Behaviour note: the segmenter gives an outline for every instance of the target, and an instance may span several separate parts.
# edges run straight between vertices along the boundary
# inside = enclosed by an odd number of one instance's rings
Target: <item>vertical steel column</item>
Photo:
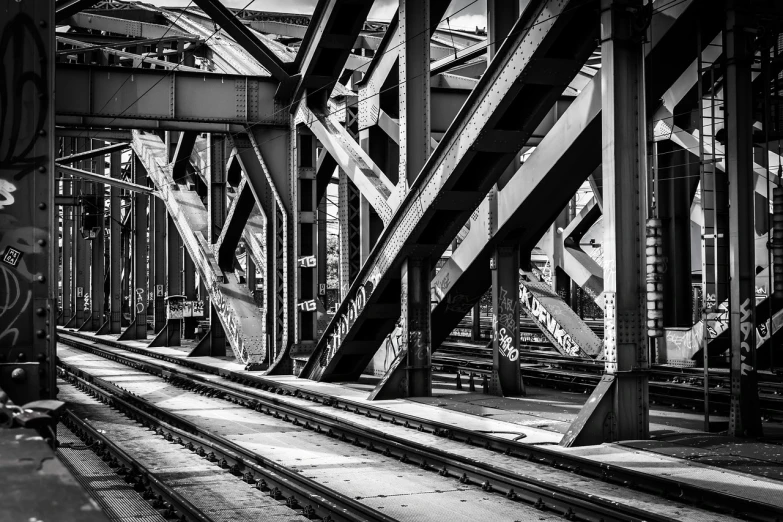
[[[731,370],[731,393],[729,434],[735,436],[762,436],[756,367],[754,217],[755,177],[753,173],[753,132],[754,113],[751,68],[754,57],[753,19],[740,9],[740,1],[729,0],[726,29],[724,33],[726,64],[726,164],[729,181],[730,286]]]
[[[195,278],[195,265],[187,249],[183,249],[184,258],[183,269],[183,293],[187,300],[194,301],[197,297],[197,292]],[[199,319],[191,317],[187,317],[183,319],[183,327],[184,331],[182,335],[183,339],[195,339],[195,330]]]
[[[182,295],[183,246],[181,238],[172,218],[167,213],[166,222],[166,289],[168,297]],[[159,332],[149,345],[150,347],[169,346],[181,346],[181,338],[182,318],[168,318],[168,309],[166,312],[167,318],[164,328]]]
[[[215,245],[225,223],[226,213],[226,166],[227,162],[225,137],[217,134],[208,134],[208,159],[209,171],[208,200],[209,208],[208,241],[211,245]]]
[[[645,279],[643,258],[646,216],[646,123],[644,119],[644,69],[642,38],[634,28],[633,9],[642,10],[642,0],[601,0],[602,107],[603,149],[602,159],[603,181],[605,336],[606,372],[615,377],[613,413],[616,431],[613,439],[646,439],[649,435],[648,362],[644,298]]]
[[[399,182],[406,193],[420,171],[430,154],[430,77],[428,73],[430,61],[430,0],[399,0],[399,40],[403,42],[399,54],[399,135]]]
[[[132,279],[131,308],[134,319],[128,329],[121,335],[120,339],[146,339],[147,333],[147,307],[148,301],[147,278],[148,274],[147,259],[147,235],[148,231],[147,212],[147,196],[139,193],[133,195],[133,234]],[[146,186],[147,173],[140,159],[134,153],[133,158],[133,171],[135,183]]]
[[[0,159],[0,302],[4,303],[0,317],[0,381],[4,390],[15,403],[21,405],[34,400],[55,397],[55,337],[54,333],[57,289],[57,257],[58,241],[54,208],[55,170],[54,99],[53,95],[55,38],[54,2],[42,2],[2,0],[0,4],[0,40],[6,44],[2,51],[7,58],[0,66],[0,76],[4,94],[4,113],[0,125],[3,136]],[[5,111],[6,100],[10,110]]]
[[[692,298],[691,247],[690,226],[691,196],[699,179],[697,167],[690,159],[691,155],[688,151],[678,149],[670,142],[662,142],[658,144],[659,164],[659,180],[656,201],[660,218],[663,222],[663,253],[667,260],[667,271],[663,274],[664,292],[664,326],[681,327],[692,327]]]
[[[648,369],[649,365],[645,315],[646,279],[644,259],[647,211],[646,148],[643,41],[633,14],[643,8],[643,0],[601,0],[602,126],[602,144],[604,251],[605,341],[606,373],[561,441],[563,446],[577,446],[617,440],[646,439],[649,435]]]
[[[151,224],[150,239],[153,246],[150,250],[150,274],[151,278],[150,289],[154,297],[154,333],[158,333],[165,327],[166,321],[165,299],[166,289],[166,239],[167,213],[164,202],[158,198],[150,198],[150,217]]]
[[[401,295],[402,341],[403,349],[406,354],[407,364],[404,390],[408,397],[426,397],[432,394],[430,319],[430,264],[428,258],[420,258],[408,257],[403,263],[401,271]]]
[[[317,209],[317,254],[316,258],[317,274],[317,295],[321,302],[324,310],[328,308],[327,297],[327,273],[328,269],[327,256],[327,202],[325,196],[319,203]],[[317,332],[319,338],[322,332]]]
[[[92,250],[91,277],[91,289],[90,293],[91,303],[91,317],[85,321],[85,325],[89,325],[89,329],[97,331],[103,325],[105,299],[104,292],[105,270],[105,243],[104,224],[105,202],[105,185],[101,183],[94,183],[92,192],[95,196],[94,200],[95,208],[88,208],[89,211],[96,214],[96,225],[99,229],[97,236],[90,241]],[[99,156],[93,160],[93,171],[101,175],[105,175],[106,165],[105,156]],[[99,148],[105,144],[95,140],[92,147]]]
[[[225,223],[226,213],[226,169],[227,161],[225,136],[212,133],[208,135],[208,158],[209,172],[208,187],[209,221],[208,225],[209,243],[215,244]],[[216,309],[210,302],[209,309],[210,328],[209,333],[209,354],[213,356],[226,356],[226,335]],[[252,284],[251,291],[255,289],[255,270],[249,250],[247,251],[246,274],[248,285]]]
[[[480,321],[481,309],[481,305],[480,300],[474,304],[472,309],[471,334],[471,341],[477,341],[481,339],[481,328]]]
[[[122,302],[121,273],[122,264],[121,249],[122,236],[121,229],[121,189],[114,187],[110,187],[109,222],[109,290],[110,294],[109,303],[109,317],[100,329],[98,334],[121,334],[122,310]],[[117,179],[121,179],[121,152],[113,152],[110,156],[110,177]]]
[[[298,338],[296,342],[303,347],[309,347],[316,341],[317,319],[316,305],[317,287],[317,213],[315,187],[316,139],[306,128],[298,127],[296,134],[296,169],[298,188],[298,241],[296,254],[298,275],[297,303],[298,323]]]
[[[74,237],[74,276],[75,285],[74,298],[74,313],[72,321],[65,326],[79,329],[85,322],[84,306],[85,302],[85,293],[88,293],[87,284],[88,256],[89,246],[82,233],[82,229],[84,217],[84,205],[75,206]],[[81,180],[74,179],[73,184],[74,195],[80,198],[84,195],[86,183]],[[76,153],[80,153],[85,151],[86,140],[79,138],[76,141]],[[90,170],[83,160],[78,166],[84,170]]]
[[[519,277],[520,262],[518,244],[505,244],[496,248],[491,267],[492,271],[493,335],[493,369],[489,390],[493,395],[504,396],[515,396],[524,395],[519,360],[519,348],[520,338],[519,334],[520,308]]]
[[[57,325],[63,326],[69,323],[72,318],[74,309],[73,304],[73,240],[74,228],[75,206],[67,205],[62,207],[63,220],[62,251],[62,315]],[[61,177],[64,196],[69,196],[73,194],[73,186],[70,175],[65,174]],[[63,138],[63,156],[67,156],[71,154],[73,141],[71,138]]]

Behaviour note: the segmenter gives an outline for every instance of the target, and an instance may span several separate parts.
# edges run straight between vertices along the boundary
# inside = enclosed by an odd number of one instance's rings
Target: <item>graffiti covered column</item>
[[[86,211],[89,218],[86,225],[89,234],[91,247],[91,259],[90,310],[84,324],[85,329],[97,331],[103,323],[105,299],[104,290],[104,281],[105,275],[104,266],[105,254],[104,225],[105,185],[101,183],[93,183],[92,196],[88,201]],[[105,176],[105,156],[101,155],[92,161],[92,171]],[[102,147],[103,143],[98,141],[94,144],[96,148]]]
[[[519,332],[520,310],[519,283],[519,244],[506,244],[498,247],[491,262],[492,276],[493,332],[493,370],[490,385],[490,394],[501,396],[516,396],[523,395],[524,391],[519,363]]]
[[[755,185],[753,171],[753,132],[754,113],[751,69],[754,57],[754,20],[741,10],[742,1],[730,0],[728,4],[727,25],[724,33],[726,64],[726,110],[727,152],[726,164],[729,181],[730,315],[731,349],[731,393],[729,434],[735,436],[762,436],[762,428],[757,383],[756,363],[754,225],[754,209]]]
[[[317,258],[316,253],[318,236],[317,229],[315,190],[316,139],[311,132],[302,126],[298,126],[296,134],[296,178],[299,185],[297,206],[298,228],[297,238],[298,242],[296,255],[297,259],[298,283],[297,295],[298,333],[297,343],[299,348],[311,351],[316,340],[317,315],[316,311],[317,279]]]
[[[147,198],[145,194],[135,193],[133,197],[133,217],[132,221],[133,231],[132,265],[133,281],[130,306],[134,319],[132,323],[121,336],[121,340],[146,339],[147,333],[147,305],[148,301],[147,282],[147,234],[148,230],[147,215]],[[147,172],[138,157],[134,153],[133,158],[133,165],[134,183],[147,186]]]
[[[407,363],[406,377],[403,392],[406,397],[426,397],[432,395],[430,320],[430,266],[428,258],[419,258],[409,257],[403,264],[401,285],[402,353],[406,353]]]
[[[110,201],[109,206],[109,268],[109,315],[107,320],[97,333],[102,334],[121,334],[122,310],[122,299],[121,268],[122,264],[121,247],[122,240],[121,223],[121,188],[111,186],[109,192]],[[121,180],[121,152],[111,152],[110,159],[110,177]]]
[[[57,280],[56,252],[58,247],[54,216],[54,146],[53,97],[54,65],[51,59],[54,51],[54,2],[42,2],[1,0],[0,8],[0,106],[10,109],[0,117],[0,214],[0,378],[4,390],[16,404],[24,404],[33,400],[54,397],[55,325],[54,317]]]

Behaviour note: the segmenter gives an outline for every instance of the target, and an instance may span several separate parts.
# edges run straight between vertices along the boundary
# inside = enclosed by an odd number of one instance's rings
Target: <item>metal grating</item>
[[[60,446],[57,451],[59,459],[71,472],[80,484],[99,505],[110,520],[118,522],[165,522],[165,518],[147,502],[130,486],[77,437],[70,430],[59,424],[57,433]]]

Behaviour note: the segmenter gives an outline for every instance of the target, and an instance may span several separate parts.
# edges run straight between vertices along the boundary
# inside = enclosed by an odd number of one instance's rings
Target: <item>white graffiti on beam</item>
[[[143,313],[145,310],[144,298],[144,294],[145,290],[142,288],[135,288],[136,297],[135,310],[137,314]],[[85,307],[87,302],[87,296],[85,296]]]
[[[380,279],[381,275],[375,272],[368,279],[359,289],[354,297],[348,303],[347,310],[336,318],[336,325],[332,332],[328,334],[326,347],[324,353],[324,357],[321,358],[321,367],[326,366],[333,357],[339,347],[344,336],[364,308],[373,291]]]
[[[513,346],[514,341],[512,336],[508,334],[505,328],[500,328],[498,340],[500,354],[506,357],[512,362],[517,360],[519,355],[518,349]]]
[[[10,315],[17,306],[22,296],[22,288],[15,273],[4,266],[0,265],[0,270],[3,276],[0,280],[3,283],[0,286],[0,298],[5,294],[5,302],[0,305],[0,322],[5,323],[5,318],[6,314]],[[15,346],[18,340],[19,334],[19,329],[14,327],[16,323],[29,306],[32,298],[32,290],[28,289],[24,304],[19,308],[17,313],[7,322],[5,327],[0,333],[0,341],[9,336],[13,336],[9,346]]]
[[[213,279],[209,287],[212,303],[224,325],[224,329],[230,343],[236,350],[242,360],[247,363],[247,354],[244,349],[242,337],[232,310],[220,289],[220,284],[217,279]]]
[[[749,336],[754,327],[749,307],[750,303],[750,298],[748,298],[740,305],[740,324],[741,342],[740,347],[741,375],[747,376],[754,370],[753,366],[747,362],[750,352]]]
[[[574,341],[570,334],[566,333],[562,326],[558,323],[554,316],[548,312],[542,304],[523,286],[521,292],[521,300],[523,305],[531,316],[543,326],[554,338],[558,344],[564,351],[570,355],[578,355],[582,350],[580,346]]]
[[[4,179],[0,179],[0,210],[4,209],[3,208],[11,206],[15,201],[14,195],[10,194],[16,190],[16,186],[9,181]]]

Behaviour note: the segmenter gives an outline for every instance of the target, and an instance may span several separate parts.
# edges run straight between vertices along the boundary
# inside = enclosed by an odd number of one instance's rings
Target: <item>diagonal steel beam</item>
[[[158,195],[154,189],[137,184],[97,174],[57,163],[55,165],[56,170],[81,178],[128,190],[137,193],[153,195]]]
[[[310,109],[303,100],[299,104],[296,114],[296,123],[303,123],[307,125],[319,141],[341,169],[357,187],[386,225],[390,220],[393,213],[396,209],[395,200],[392,196],[395,192],[395,187],[392,183],[334,116],[328,116],[319,111]]]
[[[217,257],[219,266],[224,270],[231,270],[235,256],[235,252],[240,239],[255,204],[254,196],[251,189],[248,185],[247,179],[243,179],[238,188],[236,197],[232,201],[220,234],[216,243],[213,248]]]
[[[302,372],[302,376],[317,380],[350,379],[358,377],[400,314],[400,281],[402,262],[410,256],[427,256],[434,264],[470,215],[521,149],[595,48],[598,23],[588,23],[595,15],[597,3],[550,0],[534,0],[529,4],[454,121],[426,163],[369,256],[364,266]]]
[[[173,177],[176,181],[187,175],[187,168],[190,163],[190,159],[198,133],[192,131],[188,131],[180,134],[178,142],[171,161],[171,165]]]
[[[245,284],[241,283],[233,272],[222,273],[211,247],[207,242],[208,224],[207,211],[197,193],[188,189],[186,184],[175,181],[171,174],[166,147],[159,137],[134,131],[133,148],[146,168],[162,199],[205,286],[212,304],[217,309],[219,318],[236,358],[252,368],[263,363],[266,355],[265,322],[262,313],[256,305]]]
[[[90,150],[80,153],[70,155],[65,157],[57,158],[58,164],[62,165],[75,163],[84,160],[91,159],[95,157],[102,156],[116,152],[121,152],[130,147],[130,143],[119,143],[104,147]]]
[[[282,83],[288,82],[289,76],[286,66],[279,57],[254,35],[250,29],[244,24],[227,8],[219,0],[194,0],[194,2],[243,48],[249,53],[277,80]]]
[[[55,21],[60,22],[73,15],[83,10],[91,7],[99,1],[96,0],[60,0],[55,3]]]
[[[326,109],[326,102],[334,84],[345,66],[373,3],[365,0],[319,0],[314,13],[298,52],[294,63],[299,75],[298,82],[294,91],[294,100],[299,100],[305,93],[310,96],[317,92],[321,108]]]

